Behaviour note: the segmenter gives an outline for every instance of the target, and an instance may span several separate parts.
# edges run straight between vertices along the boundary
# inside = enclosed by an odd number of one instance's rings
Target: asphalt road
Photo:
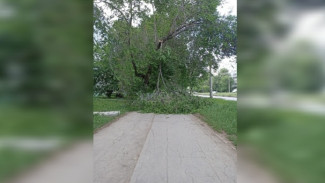
[[[237,98],[235,97],[229,97],[217,96],[213,96],[213,98],[224,99],[224,100],[237,101]],[[208,98],[211,96],[207,95],[203,95],[199,94],[201,95],[197,94],[194,96],[205,97],[203,98]]]
[[[132,112],[94,134],[94,182],[97,183],[198,183],[231,183],[236,182],[237,177],[236,172],[236,150],[230,142],[220,134],[217,133],[193,115],[167,115],[143,114]]]

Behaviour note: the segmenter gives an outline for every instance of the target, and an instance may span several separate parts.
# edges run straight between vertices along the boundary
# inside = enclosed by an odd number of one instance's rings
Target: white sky
[[[317,7],[319,8],[305,10],[305,11],[294,9],[293,10],[284,12],[282,17],[278,17],[286,22],[290,27],[290,31],[287,36],[279,40],[274,42],[272,46],[275,54],[286,55],[288,51],[294,49],[299,43],[304,42],[308,43],[308,47],[309,46],[315,51],[315,55],[322,61],[322,66],[324,70],[325,68],[325,21],[324,23],[325,17],[325,7]]]
[[[237,16],[237,0],[224,0],[223,3],[216,9],[223,15],[233,15]]]
[[[226,68],[232,76],[233,75],[237,72],[237,65],[236,58],[232,57],[228,58],[223,59],[220,63],[219,61],[219,67],[216,72],[212,73],[215,75],[217,75],[217,74],[222,68]]]
[[[237,16],[237,0],[224,0],[224,1],[217,9],[221,14],[222,15],[233,15]],[[233,75],[237,72],[237,62],[234,61],[235,58],[233,57],[231,58],[227,58],[222,60],[219,64],[219,69],[213,74],[216,75],[220,70],[220,69],[224,68],[228,69],[232,76]]]
[[[222,15],[233,15],[237,16],[237,0],[223,0],[223,1],[219,7],[217,9],[221,14]],[[148,14],[152,14],[152,6],[150,4],[144,3],[144,4],[148,6],[150,10],[150,13]],[[108,9],[104,9],[105,12],[108,16],[112,14]],[[99,6],[103,7],[103,4],[105,3],[99,3]]]
[[[295,16],[298,17],[293,21],[294,23],[291,30],[292,30],[288,37],[284,40],[285,44],[284,45],[285,47],[289,47],[293,44],[296,44],[296,42],[301,40],[305,40],[309,42],[317,47],[322,49],[322,51],[324,50],[325,46],[325,21],[324,23],[325,17],[325,10],[324,8],[320,8],[318,9],[310,10],[308,11],[299,13],[299,16]],[[283,42],[280,43],[283,44]]]

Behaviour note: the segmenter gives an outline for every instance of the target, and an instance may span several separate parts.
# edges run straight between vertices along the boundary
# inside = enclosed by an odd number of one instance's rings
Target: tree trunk
[[[209,78],[210,90],[210,98],[213,98],[212,87],[212,67],[210,64],[210,74]]]
[[[156,87],[157,93],[159,93],[159,88],[161,87],[159,87],[160,73],[158,73],[158,75]]]

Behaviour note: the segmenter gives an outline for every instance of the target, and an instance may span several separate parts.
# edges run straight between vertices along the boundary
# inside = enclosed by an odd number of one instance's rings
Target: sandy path
[[[94,183],[184,183],[229,183],[236,182],[236,152],[231,144],[224,138],[213,131],[205,124],[192,115],[165,115],[143,114],[132,112],[103,129],[94,135]]]

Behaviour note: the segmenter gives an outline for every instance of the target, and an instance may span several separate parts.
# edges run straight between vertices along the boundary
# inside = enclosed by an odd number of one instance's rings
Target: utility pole
[[[210,62],[210,75],[209,79],[210,89],[210,98],[213,98],[212,89],[212,65]]]
[[[228,91],[230,94],[230,76],[228,76]]]

